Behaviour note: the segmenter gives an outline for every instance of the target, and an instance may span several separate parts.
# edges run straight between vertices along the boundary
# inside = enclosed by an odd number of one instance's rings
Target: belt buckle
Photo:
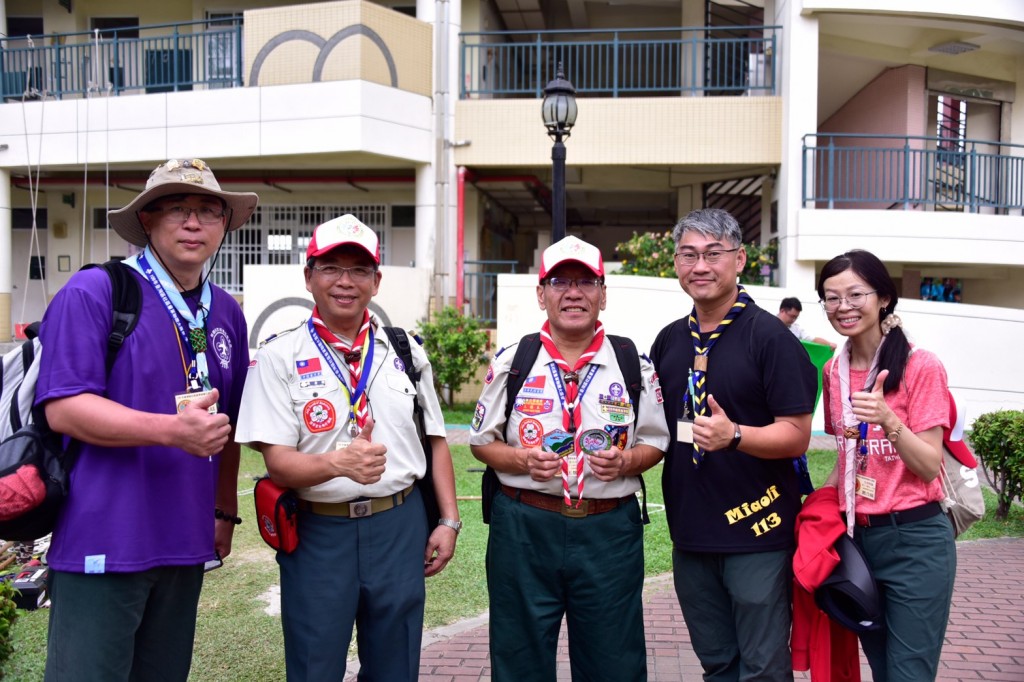
[[[870,515],[859,513],[855,513],[855,518],[856,524],[865,527],[872,527],[871,519]]]
[[[349,514],[351,518],[362,518],[370,516],[373,514],[372,505],[372,500],[362,500],[362,501],[349,502]]]
[[[589,499],[587,499],[573,501],[579,503],[579,506],[562,505],[561,514],[564,516],[572,518],[583,518],[588,515],[589,507]]]

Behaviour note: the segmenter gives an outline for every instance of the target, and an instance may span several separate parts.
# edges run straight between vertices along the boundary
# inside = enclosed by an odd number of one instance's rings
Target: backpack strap
[[[426,462],[424,476],[416,482],[425,506],[428,526],[428,536],[437,525],[440,516],[440,512],[433,485],[432,470],[433,451],[426,430],[423,410],[418,399],[414,399],[413,404],[414,421]],[[399,327],[384,326],[383,329],[396,353],[403,363],[405,372],[414,386],[418,387],[422,373],[415,369],[408,335],[405,330]]]
[[[611,341],[618,365],[634,408],[634,425],[638,419],[643,381],[638,351],[633,341],[627,337],[606,334],[606,338]],[[643,500],[641,511],[643,524],[647,526],[650,522],[647,506],[647,495],[645,482],[642,475],[637,475],[640,481]]]
[[[134,329],[137,324],[141,308],[141,294],[138,281],[126,266],[116,260],[111,260],[98,265],[107,272],[112,284],[112,308],[113,322],[107,345],[106,368],[109,375],[117,355],[126,338]],[[86,268],[93,266],[87,264]]]
[[[506,389],[505,425],[507,430],[508,421],[513,407],[514,401],[527,377],[529,371],[538,357],[541,344],[539,332],[523,336],[517,346],[509,371]]]
[[[20,404],[19,395],[23,384],[19,382],[13,391],[9,413],[9,420],[12,434],[21,429],[23,425],[19,408]],[[30,367],[34,362],[36,355],[36,348],[37,342],[34,336],[21,343],[22,382],[27,375]],[[2,363],[0,363],[0,386],[2,386]]]

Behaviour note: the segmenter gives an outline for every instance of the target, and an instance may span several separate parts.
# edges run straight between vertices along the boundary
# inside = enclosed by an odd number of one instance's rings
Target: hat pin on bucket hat
[[[225,202],[228,218],[226,232],[236,230],[248,221],[258,204],[258,195],[251,192],[230,192],[222,190],[211,168],[202,159],[171,159],[155,168],[150,174],[144,190],[130,203],[122,208],[110,211],[108,217],[112,228],[126,241],[137,246],[146,246],[149,241],[138,214],[147,206],[161,197],[175,195],[207,195],[216,197]]]

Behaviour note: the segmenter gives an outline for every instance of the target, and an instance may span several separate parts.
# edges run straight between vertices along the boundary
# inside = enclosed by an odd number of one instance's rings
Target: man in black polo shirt
[[[676,440],[665,460],[663,487],[672,541],[675,588],[695,650],[708,680],[793,680],[789,648],[791,565],[794,520],[801,504],[798,481],[791,459],[806,452],[817,385],[814,367],[798,341],[776,317],[758,307],[736,280],[746,261],[740,228],[732,216],[717,208],[690,212],[674,229],[675,267],[682,287],[694,301],[694,311],[661,330],[650,353],[663,387],[665,418]]]

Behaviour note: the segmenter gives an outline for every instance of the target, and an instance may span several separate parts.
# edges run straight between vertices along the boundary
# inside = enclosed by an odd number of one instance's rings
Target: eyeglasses
[[[547,279],[547,284],[555,291],[560,292],[564,292],[574,285],[582,292],[587,294],[592,293],[598,289],[602,283],[601,278],[579,278],[551,277]]]
[[[156,209],[164,214],[166,220],[172,224],[177,225],[184,225],[188,220],[190,215],[194,213],[199,223],[207,226],[219,224],[222,220],[226,213],[224,209],[210,206],[202,206],[198,208],[193,208],[182,206],[173,205]]]
[[[346,272],[353,282],[366,282],[374,275],[375,269],[371,267],[365,266],[343,267],[334,265],[325,265],[323,266],[311,266],[311,269],[321,276],[324,280],[332,282],[339,280]]]
[[[738,251],[740,247],[730,249],[716,249],[703,252],[691,251],[679,252],[675,253],[675,258],[678,263],[687,267],[691,267],[697,264],[702,256],[708,265],[713,265],[718,263],[726,254]]]
[[[832,295],[826,296],[820,303],[823,309],[828,313],[832,313],[838,310],[844,300],[851,309],[860,309],[865,305],[866,299],[869,295],[878,293],[875,291],[869,291],[865,292],[853,292],[844,297]]]

